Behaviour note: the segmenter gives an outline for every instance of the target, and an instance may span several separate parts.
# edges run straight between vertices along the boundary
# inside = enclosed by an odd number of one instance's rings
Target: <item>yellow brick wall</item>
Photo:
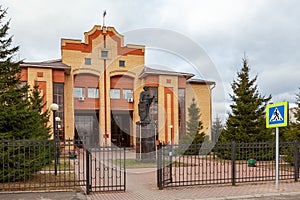
[[[35,81],[42,81],[46,83],[46,91],[44,91],[43,90],[43,94],[40,95],[44,95],[45,93],[46,92],[46,108],[49,108],[50,106],[53,102],[53,97],[52,70],[51,68],[41,68],[29,67],[28,70],[28,79],[27,81],[30,86],[33,87],[35,83]],[[51,111],[50,116],[50,122],[49,127],[51,123],[52,125],[53,123],[53,114]],[[37,75],[38,71],[39,73],[43,73],[43,75],[42,77],[38,77]],[[51,129],[52,133],[53,132],[52,130],[54,129]]]
[[[74,86],[73,76],[69,75],[67,75],[66,77],[65,75],[65,80],[64,99],[64,104],[65,130],[65,138],[68,139],[73,139],[74,137],[74,111],[73,92],[73,84]]]
[[[190,83],[191,84],[187,84],[186,95],[186,121],[190,120],[189,119],[188,112],[188,108],[191,104],[193,99],[194,97],[197,104],[197,105],[200,109],[201,116],[200,119],[203,123],[203,127],[202,131],[211,138],[211,91],[209,85],[202,84],[198,84]]]
[[[170,125],[174,126],[173,127],[174,137],[174,143],[178,143],[179,138],[178,137],[178,99],[177,101],[178,93],[178,76],[174,76],[160,75],[159,77],[158,98],[159,114],[158,118],[158,122],[159,140],[167,142],[171,142],[169,141],[165,141],[165,137],[167,133],[168,134],[168,140],[170,140],[170,136],[169,138],[170,132]],[[173,124],[170,119],[166,120],[166,117],[170,111],[167,109],[166,111],[165,102],[165,88],[171,88],[173,91],[173,96],[172,94],[173,100],[173,106],[174,104],[172,119],[173,117]],[[167,131],[166,133],[165,125],[167,127]]]
[[[138,108],[139,96],[142,91],[145,84],[143,79],[138,78],[145,66],[144,56],[138,55],[118,55],[118,43],[107,35],[106,38],[106,48],[104,48],[104,37],[100,35],[92,40],[92,51],[89,53],[84,53],[80,51],[68,50],[62,49],[62,62],[72,67],[70,75],[66,75],[65,84],[65,123],[66,137],[73,137],[74,131],[74,106],[73,99],[74,75],[81,73],[88,73],[100,76],[99,77],[99,86],[101,92],[106,85],[106,95],[102,91],[99,97],[100,104],[99,113],[100,133],[99,138],[101,143],[105,130],[105,124],[107,124],[107,132],[110,133],[111,114],[110,105],[110,78],[116,75],[124,74],[134,78],[134,103],[132,131],[135,138],[136,132],[135,123],[139,121]],[[168,134],[169,128],[165,129],[171,125],[171,121],[166,121],[165,104],[165,86],[173,89],[173,98],[174,108],[172,118],[173,116],[173,130],[175,134],[174,142],[178,143],[179,138],[178,137],[178,102],[177,98],[178,94],[178,76],[159,75],[158,98],[159,116],[158,125],[159,139],[163,141],[165,140],[165,134]],[[195,98],[201,112],[201,119],[204,127],[203,131],[210,136],[211,116],[211,105],[210,90],[209,86],[202,84],[188,84],[186,91],[186,107],[187,109],[191,103],[193,98]],[[101,29],[101,27],[96,25],[93,29],[85,33],[85,44],[88,44],[89,35],[93,34],[96,31]],[[101,57],[101,50],[105,50],[109,50],[109,56],[106,62],[106,71],[104,72],[104,61]],[[67,43],[81,44],[81,40],[72,40],[62,39],[62,47]],[[124,40],[123,36],[119,35],[113,28],[108,28],[109,31],[112,31],[116,34],[115,37],[119,37],[122,46],[124,46],[123,42]],[[93,64],[89,65],[85,65],[84,58],[91,58]],[[119,67],[119,60],[125,60],[125,67]],[[144,50],[144,46],[130,46],[142,49]],[[186,120],[188,121],[188,112],[186,108]],[[106,81],[104,84],[104,74],[106,75]],[[106,97],[106,107],[103,103]],[[104,113],[106,113],[106,122],[105,119]],[[110,137],[108,141],[110,145]]]
[[[70,75],[66,78],[65,91],[65,101],[67,105],[65,110],[66,126],[66,136],[72,136],[74,133],[74,117],[73,92],[74,82],[73,78],[75,74],[86,73],[94,74],[99,76],[99,82],[100,94],[99,98],[100,104],[99,112],[100,136],[99,134],[100,143],[102,143],[103,134],[105,133],[105,122],[107,125],[107,132],[110,133],[111,129],[110,125],[111,121],[110,98],[110,77],[121,74],[125,74],[134,78],[134,96],[135,108],[133,112],[133,121],[132,128],[134,137],[135,135],[135,122],[139,120],[137,108],[137,104],[139,100],[139,94],[141,90],[141,82],[138,78],[138,75],[142,72],[144,65],[144,56],[136,55],[118,55],[117,49],[118,47],[118,43],[107,35],[106,38],[106,48],[104,48],[104,37],[100,35],[92,41],[92,53],[84,53],[80,51],[68,50],[62,50],[62,62],[72,67]],[[109,55],[107,60],[106,58],[106,71],[104,71],[104,61],[101,57],[101,50],[109,50]],[[100,30],[101,26],[96,26],[90,31],[85,33],[85,42],[87,43],[89,35],[93,34],[96,30]],[[79,44],[82,42],[78,40],[71,40],[63,39],[62,42],[62,47],[67,43],[75,43]],[[113,28],[108,28],[108,30],[113,31],[117,36],[121,38],[121,43],[123,47],[123,36],[119,35]],[[91,58],[93,64],[89,65],[85,65],[84,60],[86,58]],[[119,60],[124,60],[126,64],[125,67],[119,67]],[[106,95],[103,92],[106,84]],[[103,103],[106,96],[106,107]],[[142,46],[132,46],[139,48],[145,48]],[[104,75],[106,75],[106,81],[104,84]],[[106,123],[105,121],[105,117],[104,113],[106,113]],[[108,140],[108,145],[110,144],[110,140]]]

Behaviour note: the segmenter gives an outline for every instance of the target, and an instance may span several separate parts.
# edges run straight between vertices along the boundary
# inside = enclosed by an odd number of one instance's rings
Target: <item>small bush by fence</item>
[[[67,189],[74,188],[83,184],[84,180],[79,179],[84,177],[77,176],[79,173],[83,174],[84,166],[79,164],[78,159],[84,158],[84,151],[75,148],[74,141],[64,141],[56,142],[53,140],[0,140],[0,191],[38,190]]]

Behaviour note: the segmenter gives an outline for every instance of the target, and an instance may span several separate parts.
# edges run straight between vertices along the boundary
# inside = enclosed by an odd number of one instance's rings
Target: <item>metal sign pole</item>
[[[279,174],[279,129],[280,128],[276,127],[276,190],[278,190]]]
[[[279,186],[278,187],[279,181],[279,127],[283,127],[288,126],[289,120],[288,112],[289,108],[289,106],[288,102],[280,102],[275,104],[271,103],[266,106],[266,128],[276,128],[276,154],[276,180],[275,186],[276,184],[276,190],[278,190]]]

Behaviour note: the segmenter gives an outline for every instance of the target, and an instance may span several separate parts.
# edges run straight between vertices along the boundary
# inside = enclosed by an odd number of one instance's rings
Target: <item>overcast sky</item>
[[[298,46],[300,42],[300,1],[295,0],[159,0],[48,0],[2,0],[2,5],[9,8],[7,17],[11,19],[10,34],[14,36],[14,45],[20,45],[19,58],[28,61],[42,61],[60,58],[60,38],[83,39],[83,33],[88,31],[95,25],[102,25],[102,18],[103,10],[107,10],[105,25],[115,27],[117,31],[125,36],[125,43],[129,43],[146,45],[146,65],[152,66],[159,65],[179,71],[188,71],[194,73],[197,77],[216,81],[217,85],[213,92],[213,114],[223,117],[229,110],[230,99],[228,94],[232,92],[230,85],[242,66],[242,59],[245,52],[251,68],[251,77],[258,76],[257,82],[260,94],[267,96],[271,94],[274,102],[288,100],[291,104],[296,101],[295,93],[299,93],[300,79],[299,61],[300,53]],[[174,39],[178,40],[175,44]]]

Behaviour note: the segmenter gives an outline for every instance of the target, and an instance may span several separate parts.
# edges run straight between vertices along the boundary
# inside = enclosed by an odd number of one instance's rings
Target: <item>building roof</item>
[[[190,73],[179,72],[164,70],[155,69],[147,67],[145,67],[141,74],[140,73],[139,78],[143,78],[150,75],[163,75],[178,76],[182,76],[186,78],[187,79],[189,79],[195,75]]]
[[[61,59],[56,59],[58,60],[52,60],[40,62],[25,62],[21,63],[20,67],[33,67],[48,68],[61,69],[70,70],[71,68],[71,67],[63,63]]]
[[[187,81],[189,83],[204,84],[210,85],[214,85],[217,84],[213,81],[204,80],[202,79],[193,78]]]

